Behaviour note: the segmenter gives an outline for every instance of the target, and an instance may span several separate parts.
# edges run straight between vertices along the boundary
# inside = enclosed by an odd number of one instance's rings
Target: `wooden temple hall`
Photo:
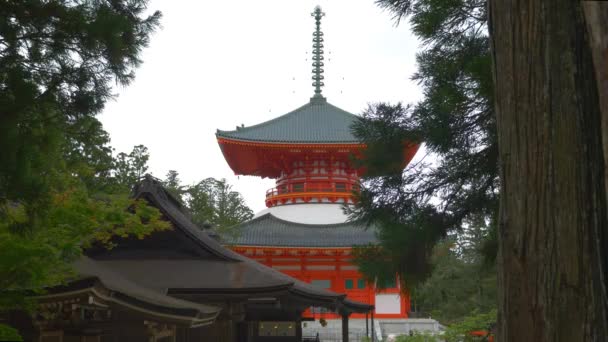
[[[13,312],[6,318],[10,325],[18,328],[25,341],[48,342],[120,342],[124,341],[159,342],[190,342],[215,341],[224,342],[303,341],[302,330],[303,313],[310,307],[320,307],[340,314],[344,324],[344,341],[348,341],[348,319],[351,314],[371,312],[372,306],[350,300],[343,294],[333,292],[302,282],[223,247],[205,230],[193,224],[183,206],[151,176],[147,176],[137,187],[135,196],[158,208],[174,229],[154,233],[144,238],[116,238],[114,249],[92,248],[86,251],[85,256],[74,264],[78,277],[64,286],[49,288],[44,294],[37,297],[38,307],[35,313]]]

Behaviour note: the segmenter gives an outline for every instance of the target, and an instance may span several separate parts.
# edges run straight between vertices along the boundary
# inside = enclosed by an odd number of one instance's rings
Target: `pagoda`
[[[265,202],[267,208],[239,226],[239,237],[230,241],[231,247],[237,252],[291,276],[321,288],[347,294],[349,299],[375,306],[375,317],[380,318],[407,318],[410,306],[409,298],[399,287],[399,281],[382,290],[367,282],[352,261],[352,247],[377,243],[374,229],[349,220],[342,207],[355,202],[362,171],[353,164],[353,158],[360,158],[366,146],[353,135],[350,127],[359,117],[329,103],[322,93],[324,76],[323,37],[320,26],[324,14],[318,5],[312,14],[315,20],[316,28],[313,34],[313,79],[314,94],[308,103],[282,116],[250,127],[241,126],[231,131],[218,130],[216,136],[225,159],[235,174],[276,179],[276,186],[266,191]],[[412,159],[418,148],[416,144],[404,144],[404,166]],[[305,315],[320,315],[329,319],[341,317],[333,313],[322,311],[318,314],[313,307]],[[364,316],[353,314],[355,318]]]

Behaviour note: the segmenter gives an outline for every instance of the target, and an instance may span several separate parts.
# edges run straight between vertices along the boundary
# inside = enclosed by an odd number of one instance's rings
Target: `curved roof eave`
[[[359,117],[324,101],[312,101],[288,113],[267,121],[249,127],[239,127],[235,130],[217,130],[216,137],[226,138],[240,141],[278,143],[330,143],[357,144],[361,142],[351,133],[351,125]]]
[[[41,299],[49,299],[87,293],[93,295],[108,303],[112,303],[145,314],[172,320],[184,321],[194,325],[203,325],[213,322],[221,311],[220,307],[197,303],[168,296],[164,293],[136,284],[98,262],[85,256],[74,262],[74,266],[81,278],[64,285],[48,289],[48,293],[37,297]]]

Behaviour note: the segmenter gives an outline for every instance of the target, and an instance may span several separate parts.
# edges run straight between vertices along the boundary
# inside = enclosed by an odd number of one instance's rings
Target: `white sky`
[[[144,64],[136,71],[136,79],[130,86],[116,90],[120,97],[108,104],[100,119],[112,138],[112,146],[119,152],[130,152],[134,145],[143,144],[149,148],[151,174],[163,179],[168,170],[177,170],[184,184],[192,184],[207,177],[226,178],[233,188],[243,194],[248,205],[256,212],[265,208],[264,199],[265,191],[275,185],[273,180],[247,176],[236,177],[225,161],[215,138],[216,129],[233,129],[238,125],[250,126],[284,114],[306,103],[313,94],[310,59],[314,21],[310,14],[318,3],[326,14],[321,25],[325,41],[325,85],[323,93],[330,103],[357,115],[372,102],[413,103],[421,98],[420,88],[409,79],[416,69],[415,59],[418,43],[410,32],[406,21],[396,27],[391,14],[377,7],[372,0],[248,0],[217,1],[151,0],[150,9],[163,11],[162,29],[152,36],[150,47],[143,52]]]

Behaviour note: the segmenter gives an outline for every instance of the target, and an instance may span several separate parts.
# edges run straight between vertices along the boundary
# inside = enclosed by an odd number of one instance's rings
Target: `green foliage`
[[[52,193],[50,206],[40,225],[45,228],[15,233],[11,228],[17,225],[28,226],[28,216],[24,205],[14,203],[6,208],[6,220],[0,221],[0,288],[10,290],[6,295],[0,294],[0,308],[23,308],[27,303],[23,297],[24,291],[35,291],[44,287],[60,284],[72,275],[69,263],[81,255],[82,250],[95,241],[111,247],[110,239],[114,236],[124,236],[132,235],[141,238],[152,231],[170,229],[169,223],[161,220],[161,215],[155,208],[148,206],[145,201],[129,199],[128,194],[110,194],[91,196],[81,184],[76,183],[63,191]]]
[[[148,169],[147,163],[149,159],[149,155],[147,147],[137,144],[129,154],[122,152],[118,154],[114,164],[114,177],[117,184],[127,189],[132,186],[144,176]]]
[[[236,225],[252,218],[254,213],[246,204],[241,194],[232,190],[232,186],[228,184],[225,179],[218,180],[213,178],[207,178],[188,189],[188,193],[189,197],[187,203],[192,215],[193,221],[201,227],[206,223],[211,223],[221,234],[234,235],[238,233],[233,229]]]
[[[19,334],[17,330],[9,326],[0,323],[0,341],[23,341],[22,337]]]
[[[176,198],[182,201],[182,197],[186,191],[185,186],[181,185],[181,180],[179,179],[179,175],[177,171],[173,170],[169,170],[163,183],[164,188],[172,194]]]
[[[411,335],[403,335],[396,338],[395,342],[479,342],[488,341],[489,334],[491,329],[495,324],[497,316],[496,309],[487,313],[481,314],[475,312],[461,320],[460,322],[452,324],[446,328],[444,332],[438,335],[430,332],[415,332]],[[470,333],[477,331],[484,331],[483,336],[476,336]]]
[[[31,0],[26,1],[4,1],[0,8],[0,144],[0,270],[0,311],[13,308],[27,308],[28,302],[23,294],[61,283],[71,275],[69,265],[94,239],[109,244],[110,236],[131,234],[141,236],[157,229],[167,229],[167,224],[159,221],[160,213],[142,203],[130,200],[125,186],[119,186],[115,176],[118,172],[108,137],[96,116],[111,97],[112,84],[127,85],[134,77],[134,70],[141,62],[139,56],[159,22],[160,12],[145,16],[147,0],[118,0],[114,1],[74,0],[45,1]],[[145,162],[145,148],[140,148],[134,156],[140,159],[134,165],[141,169]]]
[[[225,179],[207,178],[191,186],[185,186],[180,183],[178,171],[170,170],[167,174],[163,184],[172,195],[179,201],[185,204],[191,215],[193,222],[200,227],[210,225],[220,234],[234,237],[239,233],[235,230],[235,226],[253,217],[253,212],[246,204],[242,196],[239,192],[232,190],[232,186],[227,183]]]
[[[497,318],[497,310],[493,310],[487,313],[479,313],[475,312],[465,318],[458,323],[448,326],[444,334],[444,337],[447,342],[463,342],[488,341],[487,336],[471,336],[470,332],[477,331],[485,331],[489,333],[496,322]]]
[[[424,280],[432,272],[432,265],[430,261],[430,256],[434,243],[443,236],[443,232],[437,228],[441,226],[435,222],[436,217],[422,210],[416,214],[428,214],[424,217],[416,217],[410,221],[397,221],[389,214],[375,218],[374,222],[382,227],[377,234],[382,244],[375,246],[362,246],[354,249],[354,261],[359,267],[362,272],[370,282],[376,281],[377,287],[382,288],[398,273],[404,287],[410,288]]]
[[[420,331],[416,331],[409,335],[404,335],[398,336],[395,340],[395,342],[440,342],[445,341],[441,337],[434,334],[430,332],[424,331],[418,332]]]
[[[437,242],[461,230],[466,221],[480,216],[493,221],[497,215],[499,190],[496,128],[493,107],[493,89],[487,23],[486,4],[484,0],[377,0],[378,5],[392,11],[397,19],[409,18],[414,32],[422,41],[425,49],[417,55],[418,71],[413,77],[423,87],[424,99],[413,106],[378,104],[370,106],[353,128],[354,134],[368,145],[363,164],[368,171],[365,176],[357,207],[350,211],[351,218],[379,226],[383,257],[374,265],[375,250],[368,258],[361,250],[357,262],[369,278],[382,278],[381,271],[398,272],[407,280],[406,285],[412,287],[430,275],[432,270],[431,251]],[[424,143],[425,158],[403,171],[400,166],[404,142]],[[485,251],[490,258],[496,253],[495,243],[487,242]],[[380,265],[388,261],[393,267]]]
[[[413,290],[412,300],[417,311],[426,313],[443,324],[447,325],[458,322],[468,315],[473,312],[489,312],[496,309],[497,282],[495,264],[488,264],[480,252],[484,245],[489,231],[487,226],[478,222],[463,229],[462,233],[439,243],[435,248],[431,259],[434,267],[431,276]]]
[[[0,8],[0,109],[0,147],[3,152],[0,156],[0,199],[13,199],[43,206],[49,195],[52,172],[75,172],[82,177],[105,176],[111,159],[108,137],[95,117],[103,108],[104,103],[112,97],[111,88],[113,80],[124,86],[134,78],[134,68],[140,64],[139,53],[148,43],[150,33],[158,26],[160,12],[141,19],[146,4],[146,0],[126,1],[77,1],[73,0],[51,1],[5,1]],[[31,210],[32,214],[40,210]]]

